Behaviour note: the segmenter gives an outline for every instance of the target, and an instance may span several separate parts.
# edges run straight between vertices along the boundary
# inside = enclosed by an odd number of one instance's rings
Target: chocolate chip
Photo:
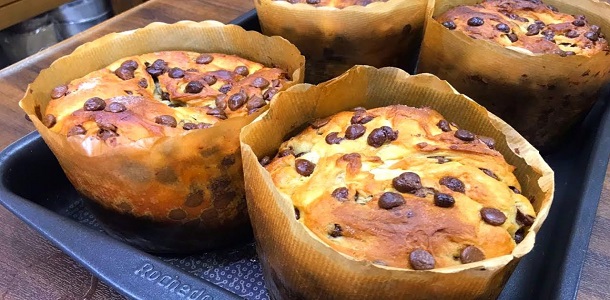
[[[259,160],[259,163],[264,167],[268,165],[271,161],[271,158],[269,156],[265,156]]]
[[[85,101],[83,108],[86,111],[98,111],[103,110],[106,106],[106,104],[104,100],[98,97],[94,97]]]
[[[439,181],[440,184],[445,186],[451,190],[456,192],[465,193],[465,186],[463,182],[457,178],[449,176],[442,177]]]
[[[168,75],[170,78],[174,78],[175,79],[184,77],[185,73],[182,69],[176,67],[169,69]]]
[[[329,229],[328,232],[329,236],[335,238],[339,237],[343,235],[343,230],[339,224],[332,224]]]
[[[330,132],[325,138],[326,143],[330,145],[337,144],[338,144],[345,139],[338,136],[339,133],[337,132]]]
[[[425,270],[434,269],[435,265],[435,260],[431,253],[425,250],[421,249],[416,249],[409,254],[409,262],[411,267],[415,270]]]
[[[478,139],[485,144],[491,149],[495,149],[495,141],[493,138],[485,136],[478,136]]]
[[[413,193],[418,189],[422,188],[421,179],[419,175],[415,173],[411,172],[405,172],[396,177],[392,181],[392,186],[398,191],[402,193]]]
[[[311,127],[314,129],[318,129],[324,126],[329,123],[329,122],[331,118],[321,118],[316,120],[311,123]]]
[[[77,126],[72,127],[67,134],[68,137],[78,135],[82,135],[86,134],[87,131],[86,130],[83,126],[79,125],[75,125]]]
[[[438,127],[444,132],[448,132],[452,131],[452,130],[448,121],[444,120],[440,120],[437,124]]]
[[[552,30],[548,29],[541,32],[541,33],[545,38],[546,40],[550,41],[554,41],[555,34]]]
[[[384,192],[380,197],[378,201],[378,205],[380,208],[388,210],[405,204],[406,203],[404,198],[401,194],[392,192]]]
[[[215,98],[215,106],[218,108],[223,110],[226,109],[227,105],[227,100],[226,102],[227,95],[223,94],[219,95]]]
[[[478,168],[482,171],[487,175],[499,181],[500,180],[497,175],[490,170],[488,169],[482,168]]]
[[[572,56],[577,54],[573,51],[566,51],[564,52],[565,56]]]
[[[374,119],[374,116],[370,115],[367,115],[365,112],[361,111],[357,111],[354,115],[350,120],[350,123],[353,124],[365,124],[369,122]]]
[[[118,77],[123,80],[129,80],[134,78],[134,71],[124,67],[120,67],[114,71],[114,74]]]
[[[26,113],[24,116],[25,120],[29,122],[33,122],[32,121],[28,114]]]
[[[538,26],[541,29],[545,27],[546,25],[543,21],[539,20],[535,20],[537,21],[534,21],[534,24]]]
[[[507,24],[503,23],[500,23],[495,26],[495,27],[497,30],[505,33],[509,33],[511,29],[510,28]]]
[[[230,110],[234,111],[238,109],[244,105],[247,101],[248,97],[243,90],[238,93],[231,95],[228,100],[228,106]]]
[[[539,34],[540,30],[539,26],[536,24],[530,24],[527,28],[526,36],[531,36]]]
[[[467,130],[463,129],[459,129],[455,132],[454,136],[459,139],[463,141],[472,141],[475,139],[475,135],[471,132]]]
[[[151,65],[146,69],[149,74],[154,77],[157,77],[161,75],[167,71],[167,64],[164,60],[160,59],[158,59],[154,61],[152,65]]]
[[[513,186],[509,186],[509,190],[510,189],[516,194],[521,194],[521,191],[515,187]]]
[[[183,124],[183,129],[186,130],[192,130],[197,129],[197,124],[189,122]]]
[[[296,159],[295,162],[295,166],[297,173],[303,176],[307,177],[311,175],[313,173],[316,166],[315,164],[307,160],[303,159]]]
[[[565,35],[566,37],[571,38],[577,38],[580,34],[579,35],[578,31],[574,30],[569,30]]]
[[[146,70],[151,76],[156,77],[160,76],[166,71],[163,69],[156,69],[152,67],[148,67]]]
[[[438,192],[434,194],[434,204],[437,206],[445,208],[449,208],[454,206],[455,202],[455,200],[451,195]]]
[[[110,112],[115,113],[119,113],[125,111],[127,108],[122,103],[116,102],[112,102],[106,106],[104,110]]]
[[[450,30],[452,30],[456,29],[456,24],[452,21],[446,21],[442,23],[442,25]]]
[[[174,128],[177,126],[177,122],[175,118],[173,116],[167,115],[160,115],[155,118],[155,123],[165,126],[171,127]]]
[[[206,84],[210,85],[210,86],[215,84],[217,82],[217,78],[215,76],[211,75],[207,75],[203,77],[203,81],[207,83]]]
[[[169,213],[168,215],[169,219],[175,220],[177,221],[185,219],[187,215],[185,211],[179,208],[175,209],[172,209]]]
[[[196,61],[197,64],[207,64],[211,63],[214,59],[215,58],[211,55],[207,54],[202,54],[198,56],[195,61]]]
[[[578,18],[578,15],[577,18],[571,23],[575,26],[580,27],[585,26],[586,22],[585,23],[584,19]]]
[[[265,106],[267,104],[261,97],[257,96],[252,96],[248,101],[246,107],[249,111],[251,110],[258,109]]]
[[[258,77],[253,80],[251,85],[257,88],[259,88],[263,89],[269,86],[270,82],[264,78],[260,77]]]
[[[309,4],[319,4],[320,2],[320,0],[306,0],[306,3]]]
[[[436,159],[438,164],[442,164],[444,163],[451,162],[452,160],[447,158],[443,156],[429,156],[428,158]]]
[[[53,99],[57,99],[63,97],[68,91],[68,86],[66,85],[62,85],[55,87],[51,92],[51,98]]]
[[[349,190],[345,187],[338,187],[340,188],[336,188],[331,194],[332,197],[340,201],[344,201],[348,200],[349,194]]]
[[[354,140],[364,135],[366,131],[366,129],[363,125],[359,124],[354,124],[349,126],[348,126],[345,132],[345,138],[350,140]]]
[[[516,220],[518,224],[525,226],[530,226],[534,223],[535,219],[536,218],[530,215],[527,215],[523,213],[518,209],[517,208]]]
[[[286,149],[285,149],[278,152],[277,156],[280,158],[290,155],[294,155],[294,151],[290,148]]]
[[[525,236],[525,227],[522,227],[516,231],[514,237],[515,242],[518,244],[523,241],[523,240]]]
[[[148,81],[144,78],[143,78],[139,80],[138,85],[142,88],[147,88],[148,86]]]
[[[498,226],[502,225],[506,221],[506,217],[504,213],[497,209],[488,207],[485,207],[480,210],[480,214],[482,218],[486,223],[494,226]]]
[[[215,108],[211,108],[213,109],[209,109],[206,113],[207,115],[211,115],[216,117],[220,119],[227,119],[227,116],[224,110],[225,109]]]
[[[121,65],[121,67],[123,67],[133,71],[135,71],[138,67],[139,66],[137,62],[133,60],[125,60]]]
[[[599,37],[599,35],[597,33],[593,32],[589,32],[591,31],[587,32],[584,35],[586,38],[592,41],[598,41]]]
[[[295,219],[298,220],[300,219],[300,210],[298,208],[294,207]]]
[[[96,123],[99,129],[105,131],[117,132],[117,127],[114,125],[103,120],[97,120]]]
[[[267,100],[271,100],[273,97],[278,91],[277,89],[271,88],[269,89],[267,89],[263,94],[263,99]]]
[[[601,28],[599,26],[595,25],[591,25],[590,27],[590,31],[599,34],[601,33]]]
[[[161,92],[161,99],[164,100],[170,100],[170,96],[168,92]],[[170,103],[170,107],[176,107],[178,106],[173,106],[173,102],[171,105]]]
[[[478,248],[474,246],[467,246],[461,251],[460,256],[460,260],[462,264],[472,263],[475,262],[484,260],[486,258],[483,252]]]
[[[555,7],[551,5],[547,5],[547,9],[548,7],[551,11],[555,12],[558,12],[559,10]]]
[[[383,127],[375,129],[370,133],[367,139],[367,143],[371,146],[378,148],[388,141],[396,140],[397,136],[397,133],[393,131],[390,127],[386,126],[383,126]]]
[[[247,76],[249,73],[249,69],[245,66],[239,66],[235,68],[234,72],[242,76]]]
[[[195,94],[199,93],[203,90],[204,86],[201,82],[197,81],[190,81],[186,86],[184,91],[187,93]]]
[[[509,40],[513,43],[517,42],[518,40],[518,36],[514,33],[510,33],[506,35]]]
[[[484,24],[484,20],[482,18],[478,17],[473,17],[467,20],[467,24],[470,26],[482,26]]]
[[[232,88],[232,84],[228,83],[223,85],[219,88],[219,92],[223,93],[224,94],[228,93]]]
[[[97,134],[97,137],[104,141],[110,138],[116,137],[119,136],[117,132],[116,134],[116,131],[108,130],[104,129],[100,129]]]

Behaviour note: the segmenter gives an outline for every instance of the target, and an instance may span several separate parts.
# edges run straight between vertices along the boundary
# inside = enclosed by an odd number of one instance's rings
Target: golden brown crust
[[[198,128],[206,128],[223,119],[244,116],[254,112],[267,104],[269,93],[280,89],[287,79],[286,71],[276,68],[268,68],[260,64],[236,56],[216,53],[208,53],[212,62],[197,63],[200,53],[180,51],[168,51],[145,54],[122,59],[101,70],[95,71],[83,77],[70,82],[64,95],[51,95],[53,99],[46,108],[45,115],[53,115],[57,123],[50,130],[76,138],[105,140],[109,145],[119,145],[146,138],[164,136],[176,136]],[[138,64],[133,74],[124,80],[116,74],[126,61],[133,61]],[[86,101],[95,97],[101,98],[104,102],[105,109],[86,110]],[[162,68],[163,75],[155,76],[147,70],[159,59],[167,62]],[[244,93],[244,102],[238,107],[229,103],[232,95]],[[188,91],[187,85],[192,82],[200,83],[201,91],[193,90]],[[111,111],[110,103],[120,103],[125,107]],[[223,86],[230,86],[230,90],[223,92]],[[235,69],[247,67],[247,74],[242,70]],[[172,71],[177,72],[173,77],[169,77]]]
[[[477,39],[490,40],[506,47],[512,47],[524,49],[536,54],[547,53],[555,53],[563,56],[570,55],[580,55],[591,56],[602,51],[609,51],[608,42],[599,26],[589,23],[585,16],[574,16],[559,12],[554,7],[546,5],[539,0],[488,0],[474,6],[458,6],[434,18],[449,29],[462,31],[471,37]],[[475,21],[471,18],[480,18]]]
[[[485,137],[473,136],[449,123],[438,124],[444,118],[432,109],[398,105],[363,111],[342,112],[322,121],[318,121],[300,134],[281,145],[278,154],[267,167],[276,187],[287,199],[291,199],[298,212],[298,219],[321,240],[339,252],[358,259],[400,268],[414,268],[408,257],[415,249],[424,249],[433,255],[436,268],[461,264],[460,254],[467,246],[476,246],[488,258],[509,254],[515,246],[515,234],[524,224],[523,218],[517,221],[517,212],[534,217],[535,213],[529,201],[518,192],[520,185],[512,172],[514,168],[506,162],[500,153],[493,149],[494,142]],[[392,181],[404,172],[414,172],[421,178],[421,186],[410,192],[399,192]],[[494,226],[483,220],[481,211],[485,207],[499,209],[507,219],[501,226]],[[387,192],[400,193],[405,203],[383,208],[381,197]],[[396,135],[394,140],[390,131],[385,139],[377,140],[370,138],[375,130],[387,125]],[[451,196],[456,203],[450,207],[441,207],[435,200],[441,193]],[[446,183],[441,183],[445,177],[457,178],[463,185],[463,191]],[[345,132],[356,123],[364,126],[365,132],[361,135]],[[309,176],[303,160],[316,165]]]
[[[376,2],[386,2],[389,0],[274,0],[277,1],[286,1],[292,4],[300,3],[304,3],[312,5],[318,7],[333,7],[341,9],[350,6],[365,6],[371,3]]]

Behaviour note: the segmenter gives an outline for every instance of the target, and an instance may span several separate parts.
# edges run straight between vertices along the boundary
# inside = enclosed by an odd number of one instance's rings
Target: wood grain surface
[[[44,51],[0,71],[0,150],[34,129],[32,125],[24,119],[24,114],[18,106],[18,102],[25,90],[27,84],[33,80],[41,69],[48,67],[52,61],[70,52],[79,45],[111,32],[135,29],[154,21],[173,22],[184,19],[197,21],[211,19],[227,22],[253,8],[252,0],[151,0],[87,31],[62,42]],[[122,299],[121,295],[96,278],[6,210],[0,206],[0,299]],[[610,299],[610,235],[606,234],[610,231],[610,170],[606,175],[603,192],[596,218],[595,226],[589,248],[582,251],[587,251],[587,258],[583,272],[578,297],[582,299]]]

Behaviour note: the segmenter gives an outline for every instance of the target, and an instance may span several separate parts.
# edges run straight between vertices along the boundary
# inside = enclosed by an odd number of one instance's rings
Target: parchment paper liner
[[[469,96],[510,124],[534,145],[544,151],[551,150],[561,143],[561,139],[575,122],[580,121],[599,97],[600,91],[604,84],[610,82],[610,55],[605,51],[589,58],[582,56],[561,57],[556,54],[531,55],[508,49],[495,43],[479,39],[473,39],[458,30],[448,30],[432,18],[441,14],[455,6],[476,4],[483,0],[430,0],[426,23],[425,34],[421,49],[418,67],[418,72],[432,73],[449,82],[459,91]],[[604,3],[596,3],[591,0],[574,1],[568,0],[545,0],[544,3],[557,7],[560,12],[572,14],[584,14],[591,23],[599,25],[606,36],[610,38],[610,11]]]
[[[377,67],[391,66],[404,67],[410,58],[415,56],[421,39],[427,0],[390,0],[386,2],[375,2],[365,6],[351,6],[341,9],[330,7],[317,7],[303,3],[291,4],[285,1],[263,0],[254,0],[263,33],[269,35],[280,35],[293,43],[306,55],[306,82],[316,83],[330,79],[341,74],[356,64],[371,65]]]
[[[209,21],[200,22],[184,21],[173,24],[155,23],[134,31],[110,34],[79,47],[71,54],[57,60],[31,83],[20,105],[32,120],[36,128],[57,158],[68,178],[79,192],[98,203],[95,211],[113,212],[154,222],[145,226],[127,226],[131,221],[121,222],[105,215],[100,215],[102,221],[115,230],[124,239],[133,241],[160,238],[164,240],[142,246],[156,252],[192,251],[227,243],[232,239],[231,232],[248,230],[248,221],[243,189],[243,177],[238,137],[241,127],[251,122],[258,114],[225,120],[208,129],[190,131],[182,136],[149,138],[116,147],[109,146],[102,142],[87,145],[76,137],[69,138],[49,130],[40,122],[36,107],[43,113],[50,99],[50,92],[53,88],[106,66],[124,57],[158,51],[177,50],[233,54],[269,66],[277,66],[287,71],[293,79],[285,87],[302,82],[304,61],[297,48],[281,37],[267,37],[253,31],[246,31],[238,26]],[[151,232],[162,223],[188,227],[187,236],[179,236],[173,231],[161,231],[167,236],[159,237],[159,232]],[[120,223],[130,228],[115,226]],[[133,233],[141,229],[148,232]],[[180,249],[184,245],[188,245],[189,249]]]
[[[272,103],[270,110],[253,123],[243,128],[240,138],[246,183],[248,207],[267,286],[272,296],[278,299],[486,299],[497,296],[520,258],[532,249],[536,234],[547,216],[554,194],[554,173],[534,148],[510,126],[465,96],[456,92],[449,84],[430,74],[409,75],[404,71],[394,68],[377,69],[365,66],[357,66],[334,80],[315,86],[304,84],[297,85],[278,95],[279,101]],[[516,169],[515,173],[522,186],[524,196],[533,198],[537,217],[524,240],[508,255],[470,264],[427,271],[416,271],[378,266],[362,261],[356,261],[335,251],[320,241],[295,219],[292,201],[283,198],[275,188],[269,174],[256,159],[276,152],[279,145],[299,128],[310,121],[358,106],[370,108],[390,105],[404,104],[416,107],[428,106],[440,112],[446,119],[478,134],[493,137],[497,143],[497,148]]]

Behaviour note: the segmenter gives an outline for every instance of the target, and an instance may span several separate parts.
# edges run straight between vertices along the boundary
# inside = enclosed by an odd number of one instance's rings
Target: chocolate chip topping
[[[518,244],[522,242],[525,237],[525,229],[526,228],[522,227],[516,231],[514,237],[515,242]]]
[[[248,101],[246,107],[248,110],[249,111],[258,109],[265,106],[267,104],[261,97],[257,96],[252,96]]]
[[[483,260],[486,258],[483,252],[478,248],[474,246],[467,246],[461,251],[460,256],[460,260],[462,264],[472,263],[475,262]]]
[[[578,31],[574,30],[569,30],[566,34],[565,32],[565,36],[569,38],[577,38],[580,34],[579,35]]]
[[[345,187],[338,187],[340,188],[336,188],[331,194],[332,197],[340,201],[344,201],[348,200],[349,194],[349,190]]]
[[[487,175],[497,180],[500,180],[497,175],[494,174],[496,173],[492,173],[494,172],[488,169],[482,168],[479,169],[484,172]]]
[[[329,236],[335,238],[339,237],[343,235],[343,231],[342,227],[338,224],[332,224],[329,229],[328,232]]]
[[[209,109],[206,113],[207,115],[211,115],[216,117],[220,119],[227,119],[227,116],[223,109],[217,108],[211,108],[213,109]]]
[[[259,160],[259,163],[264,167],[268,165],[271,161],[271,157],[267,156],[265,156]]]
[[[415,193],[418,189],[422,188],[421,179],[419,175],[415,173],[411,172],[405,172],[396,177],[392,181],[392,186],[398,191],[402,193]]]
[[[160,59],[158,59],[153,62],[153,64],[149,66],[146,70],[151,76],[156,77],[160,76],[161,75],[166,72],[167,68],[167,64],[164,60]]]
[[[186,86],[184,91],[187,93],[195,94],[199,93],[203,90],[204,86],[201,82],[197,81],[190,81]]]
[[[450,30],[452,30],[456,29],[456,24],[452,21],[446,21],[442,23],[442,25]]]
[[[239,66],[235,68],[234,72],[242,76],[247,76],[249,73],[249,69],[245,66]]]
[[[230,96],[228,102],[228,106],[230,110],[234,111],[240,108],[245,104],[248,99],[248,98],[246,94],[243,90],[238,93],[234,94]]]
[[[465,186],[463,182],[457,178],[449,176],[442,177],[439,181],[440,184],[445,186],[451,190],[456,192],[465,193]]]
[[[438,127],[444,132],[450,132],[451,130],[451,128],[449,122],[445,120],[440,120],[437,124]]]
[[[534,223],[535,219],[536,218],[530,215],[527,215],[523,213],[518,209],[517,208],[516,220],[518,224],[525,226],[530,226]]]
[[[478,139],[485,144],[491,149],[495,149],[495,141],[493,138],[485,136],[478,136]]]
[[[200,122],[202,123],[194,123],[188,122],[183,124],[183,129],[186,130],[203,129],[207,128],[212,127],[212,124],[206,123]]]
[[[127,110],[126,106],[121,103],[117,102],[112,102],[106,106],[104,110],[110,112],[115,113],[119,113],[124,111]]]
[[[571,23],[575,26],[580,27],[585,26],[585,22],[584,19],[577,18]]]
[[[297,173],[303,176],[307,177],[311,175],[313,173],[316,166],[315,164],[305,159],[296,159],[295,162],[295,166]]]
[[[257,88],[259,88],[263,89],[269,86],[270,82],[264,78],[260,77],[256,77],[252,82],[252,84],[251,85]]]
[[[214,59],[215,58],[211,55],[207,54],[202,54],[198,56],[195,61],[196,61],[197,64],[207,64],[211,63]]]
[[[516,194],[521,194],[521,191],[515,187],[513,186],[509,186],[509,190],[510,189]]]
[[[434,204],[437,206],[445,208],[449,208],[454,206],[455,202],[455,200],[451,195],[438,192],[434,194]]]
[[[155,118],[155,123],[165,126],[171,127],[174,128],[177,126],[177,122],[175,118],[173,116],[167,115],[160,115]]]
[[[588,33],[587,31],[584,35],[586,38],[592,41],[598,41],[599,37],[599,35],[597,33],[589,31]]]
[[[115,125],[106,121],[102,120],[97,120],[96,123],[99,129],[102,130],[116,132],[118,129]]]
[[[387,126],[382,126],[384,127],[374,129],[369,135],[367,139],[367,143],[371,146],[378,148],[380,147],[388,141],[396,140],[397,136],[397,132],[394,132],[391,128]]]
[[[388,210],[396,207],[404,205],[406,203],[404,198],[401,194],[392,192],[384,192],[380,197],[378,201],[378,205],[380,208]]]
[[[75,126],[71,128],[67,134],[68,137],[78,135],[82,135],[86,134],[87,131],[86,130],[83,126],[79,125],[75,125]]]
[[[337,132],[330,132],[325,138],[326,143],[330,145],[337,144],[338,144],[345,139],[338,136],[339,133]]]
[[[62,85],[55,87],[51,92],[51,98],[53,99],[57,99],[63,97],[68,91],[68,86],[66,85]]]
[[[429,156],[428,158],[436,159],[438,164],[442,164],[444,163],[451,162],[452,160],[447,158],[444,156]]]
[[[309,4],[316,5],[314,4],[319,4],[321,0],[306,0],[306,3]]]
[[[350,140],[354,140],[364,135],[366,131],[366,129],[363,125],[359,124],[354,124],[349,126],[348,126],[345,132],[345,138]]]
[[[98,111],[103,110],[106,106],[106,104],[104,100],[98,97],[94,97],[85,101],[83,108],[86,111]]]
[[[224,94],[228,93],[232,88],[232,84],[228,83],[223,85],[219,88],[219,92],[223,93]]]
[[[168,75],[170,78],[174,78],[175,79],[184,77],[185,73],[182,69],[176,67],[169,69]]]
[[[488,207],[485,207],[480,210],[480,214],[484,222],[486,222],[486,223],[494,226],[498,226],[502,225],[506,221],[506,217],[504,213],[497,209]]]
[[[509,33],[506,35],[509,40],[513,43],[517,42],[518,40],[518,36],[514,33]]]
[[[203,77],[203,81],[210,86],[215,84],[217,82],[217,78],[215,76],[211,75],[207,75]]]
[[[594,32],[598,34],[602,33],[601,32],[601,28],[599,26],[595,25],[591,25],[590,27],[590,31]]]
[[[366,111],[356,111],[356,112],[352,117],[350,120],[350,123],[353,124],[365,124],[369,122],[374,119],[374,116],[366,114]]]
[[[295,219],[298,220],[300,219],[300,210],[296,207],[294,207]]]
[[[500,23],[495,26],[495,27],[498,31],[506,33],[509,33],[511,29],[510,28],[507,24],[503,23]]]
[[[484,24],[484,20],[482,18],[478,17],[473,17],[467,20],[467,24],[470,26],[482,26]]]
[[[125,67],[118,67],[114,72],[115,75],[119,78],[123,80],[129,80],[134,78],[134,71]]]
[[[278,152],[277,156],[280,158],[290,155],[294,155],[294,151],[290,148],[286,149],[285,149]]]
[[[530,24],[527,28],[526,36],[531,36],[539,34],[540,30],[540,29],[539,25],[535,24]]]
[[[137,62],[133,60],[125,60],[121,65],[121,67],[123,67],[133,71],[135,71],[138,67],[139,66]]]
[[[273,97],[278,91],[279,90],[272,88],[268,88],[263,94],[263,99],[267,100],[271,100]]]
[[[463,129],[459,129],[455,132],[454,136],[459,139],[463,141],[472,141],[475,139],[475,135],[471,132],[467,130]]]
[[[142,88],[147,88],[148,86],[148,81],[144,78],[143,78],[139,80],[138,85]]]
[[[415,270],[427,270],[434,269],[435,265],[435,260],[431,253],[425,250],[421,249],[416,249],[409,254],[409,262],[411,267]]]
[[[320,118],[322,119],[317,119],[311,123],[311,127],[314,129],[318,129],[324,126],[330,122],[330,118]]]

